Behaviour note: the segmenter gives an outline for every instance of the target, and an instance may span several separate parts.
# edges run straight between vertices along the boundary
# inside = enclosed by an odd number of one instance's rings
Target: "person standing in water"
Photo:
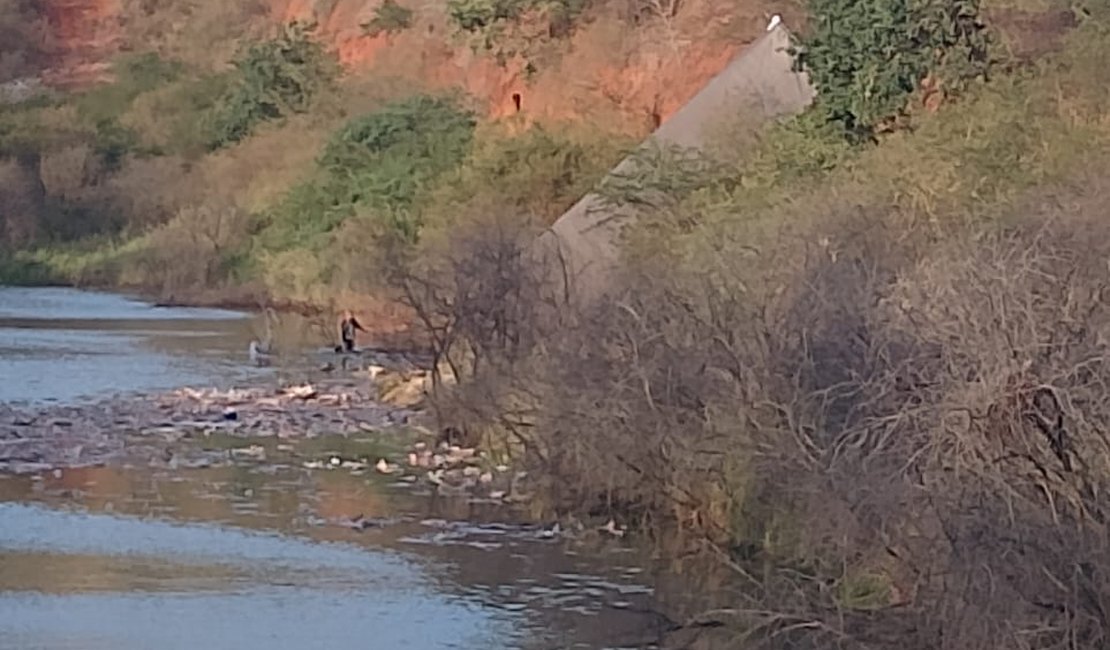
[[[356,331],[366,331],[361,325],[350,310],[344,310],[339,323],[340,337],[342,344],[336,351],[354,352],[355,346]]]

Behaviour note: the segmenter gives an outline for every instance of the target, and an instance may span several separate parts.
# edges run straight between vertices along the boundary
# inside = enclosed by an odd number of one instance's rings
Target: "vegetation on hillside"
[[[378,36],[382,34],[392,34],[404,31],[411,26],[413,18],[413,11],[393,0],[383,0],[383,2],[375,8],[374,17],[361,26],[369,36]]]
[[[933,91],[950,93],[960,90],[968,81],[985,77],[989,65],[988,44],[989,38],[981,16],[979,0],[868,0],[861,2],[844,2],[840,0],[811,0],[812,32],[798,50],[797,64],[808,70],[819,93],[819,108],[828,120],[837,124],[852,138],[870,138],[878,131],[891,127],[906,110],[909,97],[926,87]]]
[[[319,305],[339,291],[383,291],[384,260],[416,244],[427,224],[437,233],[484,210],[498,210],[516,218],[550,220],[577,199],[616,160],[624,141],[582,128],[513,129],[481,122],[464,96],[385,91],[351,115],[339,107],[345,101],[336,63],[303,25],[291,25],[275,36],[243,48],[228,70],[199,69],[149,53],[125,56],[115,63],[115,81],[81,94],[0,108],[0,170],[11,181],[0,194],[6,208],[0,238],[0,273],[10,281],[60,281],[131,286],[174,296],[215,289],[236,297],[245,291],[260,298]]]
[[[210,145],[214,149],[239,141],[251,134],[259,124],[306,112],[311,108],[317,96],[332,85],[338,73],[338,65],[319,43],[312,39],[306,26],[295,23],[286,27],[278,37],[252,45],[235,61],[236,78],[226,94],[215,107]]]

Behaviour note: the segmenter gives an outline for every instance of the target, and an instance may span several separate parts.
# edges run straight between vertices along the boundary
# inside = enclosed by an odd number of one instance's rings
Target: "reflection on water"
[[[132,455],[106,454],[117,465],[59,469],[43,466],[34,475],[0,476],[0,649],[319,648],[573,648],[650,647],[664,621],[652,612],[657,596],[645,583],[635,554],[608,541],[568,544],[535,525],[505,525],[509,512],[462,499],[441,499],[412,484],[400,488],[374,473],[307,469],[290,457],[267,453],[268,462],[204,466],[166,461],[148,440],[129,440]],[[246,342],[266,332],[261,320],[219,310],[163,309],[118,296],[61,289],[0,289],[0,401],[63,401],[108,393],[169,389],[191,384],[227,386],[314,368],[327,335],[308,322],[283,323],[274,329],[283,360],[276,370],[250,367]],[[118,447],[126,437],[110,428],[128,425],[108,417],[98,435]],[[286,441],[300,452],[332,440],[293,438]],[[14,427],[6,443],[11,456],[25,443]],[[51,445],[66,445],[67,427],[57,425]],[[376,523],[360,531],[341,524],[355,518]]]
[[[325,647],[337,642],[351,647],[414,648],[535,648],[640,646],[654,637],[660,621],[641,611],[651,606],[652,590],[640,582],[640,571],[622,549],[601,546],[569,555],[563,543],[546,537],[539,527],[492,523],[484,506],[401,493],[376,479],[340,471],[311,471],[291,466],[251,465],[176,472],[151,468],[88,467],[35,477],[0,478],[0,648],[160,648]],[[379,528],[357,531],[325,523],[360,515],[388,522]]]
[[[276,369],[259,369],[250,365],[247,350],[250,339],[267,337],[267,319],[225,310],[210,309],[164,308],[114,294],[87,292],[64,288],[0,288],[0,402],[70,401],[90,397],[101,397],[114,392],[138,392],[171,389],[184,385],[229,386],[271,376]],[[317,349],[326,343],[329,332],[302,318],[283,316],[269,326],[278,345],[289,350]],[[285,354],[279,358],[301,368],[319,364],[315,354]]]
[[[239,381],[249,377],[253,370],[244,362],[244,350],[255,326],[250,319],[240,314],[219,310],[195,309],[165,309],[115,295],[85,292],[65,288],[33,289],[0,287],[0,397],[0,401],[66,401],[109,393],[166,389],[182,384]]]

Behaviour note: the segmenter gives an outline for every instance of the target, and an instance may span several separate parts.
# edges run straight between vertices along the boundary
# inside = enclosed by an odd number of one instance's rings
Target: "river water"
[[[476,648],[585,648],[648,647],[662,626],[653,589],[633,548],[591,536],[572,542],[519,520],[500,506],[438,496],[430,490],[398,485],[374,473],[314,470],[292,462],[271,461],[188,469],[154,463],[69,467],[30,474],[0,474],[0,649],[131,649]],[[269,380],[280,370],[252,368],[246,357],[246,342],[260,333],[260,320],[232,312],[158,307],[120,296],[63,289],[0,289],[0,402],[25,406],[78,403],[114,394],[149,393],[184,385],[230,385]],[[360,516],[381,523],[363,531],[327,524]],[[296,356],[306,368],[315,362],[312,350]]]

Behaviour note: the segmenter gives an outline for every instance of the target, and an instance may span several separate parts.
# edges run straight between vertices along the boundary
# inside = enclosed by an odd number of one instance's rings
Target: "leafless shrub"
[[[750,648],[1086,648],[1109,644],[1110,528],[1103,500],[1110,477],[1110,382],[1106,261],[1110,256],[1110,235],[1094,220],[1054,217],[1020,220],[1006,229],[978,228],[938,241],[936,233],[884,226],[885,216],[859,215],[827,221],[828,238],[814,232],[740,255],[722,255],[677,267],[638,258],[626,265],[610,298],[572,313],[546,301],[522,251],[522,233],[480,229],[450,242],[440,267],[406,278],[405,290],[457,384],[443,392],[448,413],[509,430],[545,481],[540,491],[558,511],[620,518],[712,551],[741,578],[734,603],[690,622],[727,622]]]
[[[146,286],[159,288],[164,296],[173,296],[178,292],[200,286],[219,287],[227,280],[227,265],[231,254],[244,243],[248,235],[249,215],[233,205],[217,202],[182,209],[175,218],[149,233],[136,265],[142,275],[133,282]]]
[[[38,235],[38,218],[43,200],[43,191],[39,182],[36,166],[22,163],[16,160],[0,160],[0,243],[15,246],[27,245]]]

